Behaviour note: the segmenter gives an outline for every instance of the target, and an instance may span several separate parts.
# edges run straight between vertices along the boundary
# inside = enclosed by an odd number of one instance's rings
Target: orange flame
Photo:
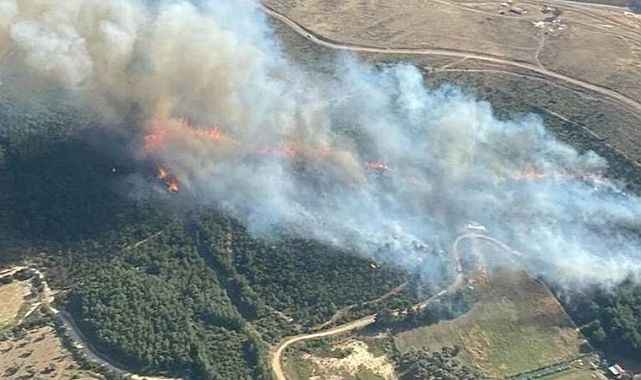
[[[151,154],[160,150],[167,146],[168,140],[176,138],[211,141],[212,142],[218,142],[222,140],[224,136],[221,130],[217,127],[211,128],[196,128],[184,119],[172,119],[164,120],[159,118],[155,118],[150,121],[148,125],[148,132],[144,139],[144,145],[143,149],[146,154]]]
[[[167,182],[167,190],[170,192],[174,193],[178,193],[180,190],[178,182],[174,180]]]
[[[367,170],[381,173],[391,171],[391,169],[385,162],[381,161],[367,161],[366,164],[366,168]]]
[[[159,165],[158,170],[157,178],[161,180],[165,184],[167,191],[172,193],[176,193],[180,191],[180,186],[178,181],[176,177],[170,174],[166,169]]]
[[[563,170],[546,173],[543,171],[530,166],[519,172],[515,173],[511,176],[512,179],[518,181],[540,181],[546,179],[552,179],[556,181],[563,181],[572,179],[592,183],[597,185],[601,185],[607,182],[601,173],[573,173],[569,171]]]
[[[282,146],[284,147],[272,148],[265,148],[257,150],[257,154],[267,156],[273,156],[283,158],[291,159],[299,155],[300,151],[293,147],[289,146]]]
[[[520,172],[515,173],[511,178],[518,181],[536,181],[544,179],[547,177],[545,173],[532,167],[528,167]]]

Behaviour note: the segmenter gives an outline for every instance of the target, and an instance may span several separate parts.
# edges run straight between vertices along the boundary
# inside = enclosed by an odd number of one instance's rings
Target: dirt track
[[[323,331],[309,334],[285,338],[275,349],[272,358],[271,364],[273,372],[277,380],[287,380],[282,365],[283,352],[291,345],[297,342],[329,336],[338,335],[350,331],[364,328],[375,322],[376,314],[373,314],[352,322]],[[456,263],[456,276],[453,282],[448,287],[424,301],[416,305],[419,309],[423,309],[436,300],[447,294],[456,292],[461,287],[465,284],[463,270],[461,262],[461,254],[459,250],[459,246],[461,242],[467,239],[476,239],[486,241],[496,245],[510,254],[519,257],[523,255],[519,252],[514,250],[506,244],[489,236],[478,233],[466,233],[458,237],[452,245],[451,253]]]
[[[349,331],[363,328],[375,322],[376,314],[374,314],[327,330],[309,334],[285,338],[275,349],[272,358],[272,366],[273,372],[278,380],[287,380],[282,365],[282,356],[286,348],[295,343],[306,340],[314,339],[327,336],[338,335]],[[456,263],[456,277],[450,286],[417,305],[418,308],[422,309],[448,293],[452,293],[459,289],[464,283],[464,276],[461,265],[461,258],[458,247],[463,240],[468,239],[477,239],[490,241],[511,252],[514,251],[503,243],[482,234],[468,233],[458,237],[453,244],[451,253]]]
[[[332,49],[358,52],[373,53],[439,56],[472,59],[485,62],[504,65],[529,70],[560,81],[565,82],[603,96],[611,100],[626,106],[635,112],[641,112],[641,104],[633,99],[613,90],[555,72],[533,64],[511,60],[499,57],[471,52],[446,49],[435,49],[423,48],[419,49],[409,48],[384,48],[371,46],[341,43],[319,35],[301,25],[295,21],[264,4],[261,4],[262,9],[269,15],[283,22],[295,32],[316,44]]]
[[[292,337],[287,338],[282,342],[277,347],[272,358],[272,368],[277,380],[287,380],[282,366],[282,355],[285,349],[292,344],[300,341],[318,338],[328,336],[337,335],[349,331],[366,327],[375,321],[375,315],[371,315],[361,319],[327,330],[320,332]]]

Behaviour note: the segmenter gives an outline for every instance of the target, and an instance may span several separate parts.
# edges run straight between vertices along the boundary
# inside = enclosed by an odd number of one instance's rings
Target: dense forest
[[[99,347],[131,368],[145,372],[163,369],[179,374],[192,374],[199,378],[259,378],[261,369],[258,353],[263,349],[260,340],[250,329],[225,292],[214,271],[207,266],[187,232],[179,223],[172,223],[158,236],[139,246],[126,249],[126,254],[114,256],[103,261],[88,261],[78,268],[76,274],[78,284],[72,294],[70,308],[85,331],[89,332]]]
[[[217,210],[186,207],[167,193],[153,191],[154,178],[143,163],[133,163],[128,144],[138,138],[125,129],[96,128],[72,108],[42,109],[17,99],[3,99],[0,104],[13,106],[0,110],[2,125],[0,143],[3,195],[0,199],[2,209],[10,212],[2,215],[2,246],[30,245],[45,253],[44,259],[51,284],[71,290],[60,306],[68,309],[95,347],[127,368],[145,373],[164,373],[198,378],[243,379],[268,377],[266,342],[274,343],[284,335],[296,333],[329,319],[338,308],[364,302],[382,295],[408,279],[406,273],[319,243],[306,241],[283,233],[268,240],[251,235],[239,221],[221,214]],[[147,193],[139,194],[140,181],[147,181]],[[20,103],[30,112],[19,111]]]
[[[641,349],[641,286],[631,280],[627,280],[612,289],[595,288],[580,292],[563,293],[560,298],[568,311],[593,345],[609,353],[637,358]]]
[[[305,250],[291,241],[267,242],[252,238],[241,226],[222,217],[202,217],[194,220],[175,220],[147,238],[124,247],[120,251],[98,257],[94,254],[76,255],[77,265],[71,277],[74,283],[69,305],[72,312],[100,348],[129,367],[145,372],[159,370],[217,378],[259,378],[265,374],[265,342],[274,342],[271,338],[293,333],[292,326],[277,323],[281,312],[294,316],[297,323],[308,326],[330,318],[335,310],[326,307],[334,301],[337,308],[375,298],[402,282],[405,275],[393,269],[372,269],[368,260],[341,254],[322,254],[320,245],[316,250]],[[257,265],[235,265],[235,256],[255,258]],[[235,244],[238,234],[249,246]],[[300,260],[307,264],[305,270],[296,268]],[[283,275],[283,268],[293,268],[290,275]],[[254,278],[269,278],[271,281],[257,282]],[[244,273],[249,273],[253,276],[249,280]]]

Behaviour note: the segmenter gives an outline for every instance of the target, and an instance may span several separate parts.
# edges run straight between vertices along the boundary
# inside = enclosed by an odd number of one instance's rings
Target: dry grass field
[[[19,316],[20,312],[26,303],[25,298],[30,292],[30,289],[28,285],[22,282],[15,281],[6,285],[0,286],[0,331],[13,325]]]
[[[29,331],[21,338],[0,342],[0,379],[31,379],[35,378],[63,380],[70,379],[102,379],[102,377],[86,371],[81,370],[72,357],[71,353],[63,347],[53,328],[46,326]]]
[[[575,357],[579,354],[583,340],[560,305],[546,287],[535,281],[523,272],[499,271],[492,275],[488,284],[480,290],[480,300],[471,311],[456,319],[410,330],[397,334],[394,339],[397,349],[401,352],[424,347],[432,351],[439,351],[442,347],[456,345],[462,348],[462,359],[488,376],[501,377],[539,368]]]
[[[467,12],[454,5],[450,6],[436,1],[406,0],[401,7],[395,1],[337,1],[315,0],[287,1],[270,0],[265,2],[278,10],[285,12],[288,16],[317,33],[334,40],[354,44],[384,47],[421,48],[428,47],[445,47],[465,51],[477,51],[500,56],[508,54],[520,60],[529,60],[534,54],[537,47],[536,29],[530,22],[516,18],[501,20],[494,20],[483,12]],[[484,37],[481,41],[478,36]]]
[[[358,52],[359,58],[374,64],[405,62],[415,65],[424,71],[426,84],[433,88],[445,84],[453,84],[483,100],[489,101],[500,118],[509,117],[515,113],[536,113],[542,117],[547,128],[563,141],[581,150],[592,150],[608,159],[612,176],[626,181],[641,189],[641,134],[641,112],[633,112],[627,107],[574,85],[553,80],[539,73],[506,65],[494,64],[474,59],[464,59],[450,57],[413,54]],[[336,57],[344,52],[319,45],[303,37],[278,20],[270,20],[284,48],[295,61],[317,75],[331,75]]]
[[[32,293],[32,285],[30,280],[23,281],[14,280],[8,284],[0,286],[0,352],[0,379],[14,380],[35,379],[104,379],[104,377],[82,370],[69,351],[63,347],[62,342],[52,327],[38,322],[33,325],[33,320],[29,321],[35,315],[36,320],[43,317],[40,311],[35,309],[37,300]],[[0,271],[5,276],[9,276],[23,267],[16,267],[11,269],[4,269]],[[26,323],[22,324],[24,319],[26,317]],[[30,314],[34,309],[36,313]]]
[[[630,170],[638,171],[641,160],[641,56],[641,16],[631,14],[625,8],[595,7],[579,2],[516,0],[510,4],[501,1],[437,0],[429,1],[411,0],[400,6],[391,0],[346,1],[292,0],[263,0],[264,4],[319,36],[333,41],[337,44],[381,48],[377,51],[354,51],[365,60],[372,62],[409,62],[425,70],[427,82],[454,83],[478,92],[480,98],[489,100],[498,110],[517,110],[542,114],[550,128],[563,135],[571,134],[569,142],[576,146],[574,139],[580,138],[578,145],[601,152],[606,156],[614,154],[637,167],[625,169],[624,177],[639,177],[629,174]],[[279,22],[274,21],[277,31],[288,51],[300,61],[316,67],[327,68],[336,51],[303,38]],[[462,55],[464,57],[429,54],[430,48]],[[578,82],[573,83],[548,74],[557,74]],[[483,57],[503,61],[492,63]],[[395,48],[410,49],[399,53]]]
[[[511,61],[527,62],[623,93],[637,100],[641,100],[641,88],[638,84],[641,77],[640,55],[641,41],[641,16],[631,14],[624,8],[601,8],[579,3],[574,4],[558,3],[553,0],[545,2],[527,0],[515,1],[510,5],[499,0],[489,1],[412,0],[404,1],[402,6],[391,0],[356,1],[294,0],[264,0],[265,4],[319,35],[341,43],[385,48],[442,49],[501,57]],[[553,8],[543,8],[544,3]]]

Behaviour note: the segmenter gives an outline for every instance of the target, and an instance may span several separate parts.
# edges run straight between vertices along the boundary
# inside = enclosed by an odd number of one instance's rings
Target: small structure
[[[486,233],[487,232],[487,228],[479,223],[474,221],[471,221],[464,227],[468,230],[474,232],[482,233]]]
[[[519,7],[514,6],[509,9],[509,11],[512,13],[519,16],[524,14],[528,12],[527,11]]]
[[[624,376],[626,372],[619,364],[615,364],[612,366],[608,367],[608,372],[611,377],[615,379],[622,379]]]

